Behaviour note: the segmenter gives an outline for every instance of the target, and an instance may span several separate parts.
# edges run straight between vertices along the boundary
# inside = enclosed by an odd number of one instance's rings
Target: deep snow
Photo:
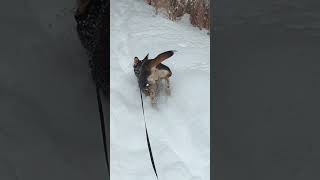
[[[210,89],[210,80],[209,76],[210,70],[210,38],[205,31],[201,31],[197,28],[191,26],[186,16],[179,22],[173,22],[160,15],[155,15],[152,7],[147,5],[141,0],[128,1],[124,0],[111,0],[110,34],[111,40],[110,60],[111,72],[111,97],[110,102],[111,106],[110,133],[111,148],[110,152],[111,160],[111,179],[130,179],[149,180],[155,178],[147,148],[144,126],[137,81],[132,69],[133,58],[137,55],[141,60],[148,52],[151,59],[163,51],[172,50],[178,50],[175,54],[163,63],[170,67],[173,73],[171,80],[171,97],[166,97],[161,91],[156,109],[151,107],[149,99],[144,98],[149,134],[159,178],[163,180],[170,179],[209,180],[210,158],[210,119],[209,105]]]

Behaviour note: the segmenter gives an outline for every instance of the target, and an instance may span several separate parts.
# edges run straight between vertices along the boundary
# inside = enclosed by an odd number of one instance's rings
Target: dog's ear
[[[134,65],[136,65],[140,60],[136,57],[134,57]]]
[[[144,59],[142,60],[148,60],[148,58],[149,52]]]
[[[148,65],[150,69],[158,65],[163,61],[166,59],[170,58],[174,53],[176,51],[168,51],[164,52],[160,54],[154,59],[152,59],[150,63]]]

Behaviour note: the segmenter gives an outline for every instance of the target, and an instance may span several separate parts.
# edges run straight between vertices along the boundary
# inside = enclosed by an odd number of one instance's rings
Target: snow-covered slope
[[[170,67],[173,73],[171,80],[171,97],[166,97],[162,91],[158,98],[158,103],[156,108],[151,107],[149,99],[145,98],[146,118],[152,147],[159,178],[163,180],[209,180],[210,155],[209,100],[210,46],[209,37],[206,32],[191,26],[186,16],[179,22],[173,22],[160,15],[155,16],[152,7],[147,5],[141,0],[128,1],[124,0],[111,0],[111,33],[111,57],[110,61],[111,71],[111,120],[110,125],[111,135],[111,178],[116,180],[129,179],[149,180],[155,178],[147,148],[139,91],[136,78],[133,72],[132,63],[135,56],[141,59],[148,53],[151,59],[163,51],[172,50],[178,50],[175,54],[163,63]]]

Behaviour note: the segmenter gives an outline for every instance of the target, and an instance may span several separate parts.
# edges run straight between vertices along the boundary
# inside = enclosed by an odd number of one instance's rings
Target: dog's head
[[[143,60],[139,60],[139,58],[138,57],[134,57],[133,66],[134,72],[137,78],[139,79],[140,77],[140,75],[144,68],[145,70],[145,67],[143,67],[143,63],[144,65],[145,63],[148,59],[148,53],[147,55]]]
[[[150,88],[148,83],[146,79],[146,69],[145,65],[147,64],[146,61],[149,60],[148,57],[149,54],[147,54],[143,60],[139,60],[139,58],[137,57],[134,58],[133,64],[134,72],[135,74],[138,79],[139,85],[142,91],[147,95],[148,95],[150,90],[148,89]]]
[[[139,60],[138,57],[134,57],[133,67],[134,65],[134,67],[141,66],[142,65],[142,61],[143,62],[146,60],[148,60],[148,55],[150,54],[147,54],[145,58],[143,60]]]

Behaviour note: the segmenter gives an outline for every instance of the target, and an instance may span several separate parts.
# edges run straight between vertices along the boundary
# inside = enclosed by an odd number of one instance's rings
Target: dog
[[[143,91],[146,96],[150,96],[152,105],[153,104],[155,104],[155,98],[158,87],[158,83],[162,80],[165,80],[166,84],[165,85],[166,90],[165,91],[167,95],[170,95],[170,83],[169,79],[172,75],[172,73],[169,67],[161,63],[162,62],[167,59],[171,57],[174,53],[174,51],[167,51],[160,54],[156,57],[153,59],[149,59],[147,53],[146,57],[142,60],[140,60],[136,57],[134,57],[133,68],[134,68],[134,72],[138,80],[138,83],[141,91]]]

